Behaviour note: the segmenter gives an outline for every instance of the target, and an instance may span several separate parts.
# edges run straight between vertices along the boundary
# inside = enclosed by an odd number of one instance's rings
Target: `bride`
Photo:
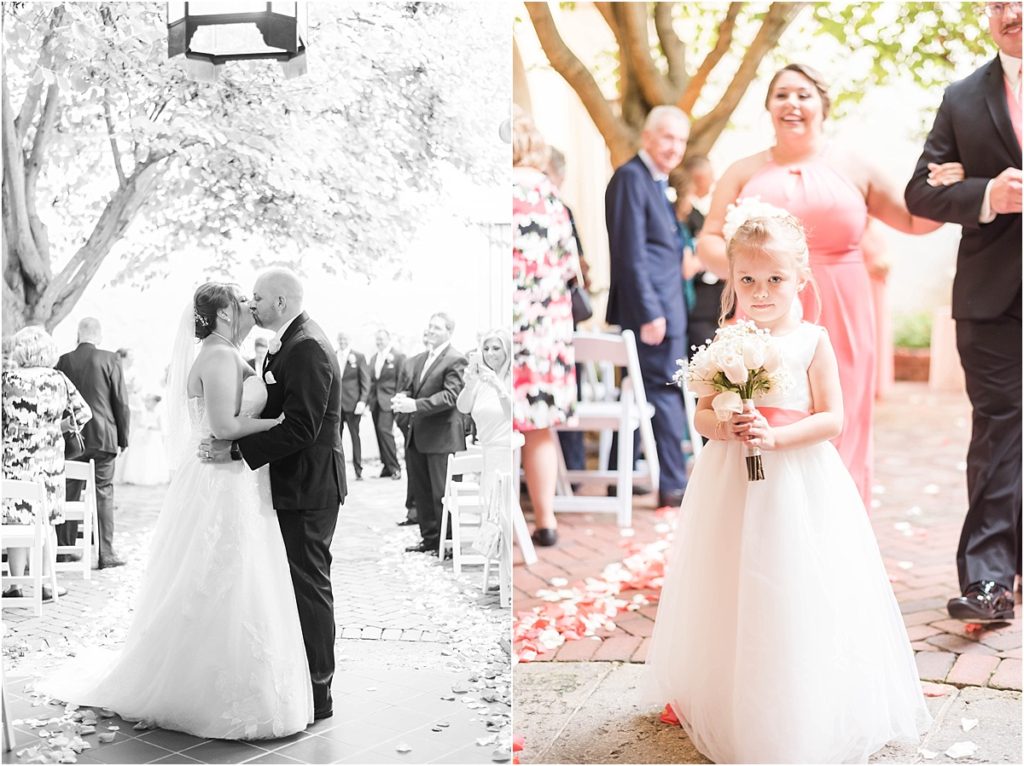
[[[97,659],[96,650],[36,685],[37,690],[67,702],[112,709],[125,719],[206,738],[233,739],[278,738],[300,731],[313,721],[313,701],[307,660],[284,545],[271,500],[267,468],[251,472],[243,462],[205,463],[196,456],[198,441],[211,433],[219,439],[233,439],[272,428],[279,421],[259,418],[267,397],[265,384],[241,358],[237,347],[255,325],[245,297],[234,285],[210,282],[196,289],[192,310],[184,315],[172,363],[170,399],[188,413],[176,421],[191,426],[177,440],[175,470],[153,535],[149,560],[125,645],[119,653]],[[193,364],[191,359],[197,337],[201,342]]]

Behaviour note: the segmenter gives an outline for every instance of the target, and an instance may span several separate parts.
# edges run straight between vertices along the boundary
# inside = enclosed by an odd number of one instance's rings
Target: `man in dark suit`
[[[648,401],[654,406],[653,429],[660,466],[659,506],[679,506],[686,483],[686,472],[681,443],[686,426],[682,391],[671,381],[679,359],[686,357],[687,314],[683,293],[681,265],[683,252],[672,204],[667,197],[668,174],[681,162],[689,133],[689,122],[682,111],[672,106],[657,106],[649,113],[642,135],[642,148],[639,154],[616,170],[606,190],[606,220],[610,251],[610,283],[606,321],[636,333],[640,368]]]
[[[1013,618],[1013,582],[1021,564],[1021,342],[1022,177],[1020,80],[1021,54],[1021,12],[1019,3],[986,3],[991,35],[999,48],[999,56],[947,90],[905,196],[912,214],[963,226],[953,287],[952,310],[956,325],[957,343],[972,407],[972,433],[967,459],[968,508],[956,554],[961,595],[947,603],[951,617],[972,622]],[[965,180],[949,186],[932,186],[928,184],[929,165],[954,161],[964,165]]]
[[[348,425],[352,447],[352,459],[356,480],[362,480],[361,443],[359,430],[361,419],[369,399],[371,386],[370,377],[370,369],[364,356],[351,348],[348,336],[344,333],[337,333],[338,346],[337,359],[342,372],[341,395],[341,408],[343,416],[339,424],[342,432]]]
[[[380,455],[383,465],[381,478],[390,477],[395,480],[401,480],[401,469],[397,456],[397,449],[394,436],[394,417],[392,409],[392,399],[398,390],[398,379],[405,361],[405,355],[393,350],[390,334],[387,330],[382,329],[377,331],[375,338],[377,351],[370,360],[371,380],[371,389],[369,403]]]
[[[92,409],[93,417],[82,427],[86,452],[76,460],[95,461],[99,550],[98,565],[100,569],[121,566],[125,563],[116,554],[113,542],[114,524],[113,479],[117,453],[127,448],[130,423],[128,395],[120,362],[117,353],[98,349],[97,345],[101,340],[101,326],[97,319],[88,317],[81,320],[78,327],[78,345],[75,350],[61,356],[56,367],[70,379]],[[65,522],[57,527],[58,542],[62,545],[73,545],[78,535],[78,522]],[[84,481],[72,480],[67,483],[67,500],[78,501],[84,488]]]
[[[272,497],[288,558],[313,689],[314,716],[317,720],[333,715],[331,687],[334,671],[335,624],[330,571],[332,559],[330,549],[340,507],[347,493],[341,434],[341,374],[336,356],[328,338],[302,309],[303,289],[294,272],[277,267],[261,274],[254,287],[252,307],[258,326],[275,331],[261,375],[267,386],[267,402],[260,417],[276,418],[283,414],[283,421],[270,430],[241,438],[233,444],[210,440],[200,443],[200,457],[208,450],[213,460],[243,459],[253,471],[269,463]]]
[[[409,475],[408,459],[409,461],[408,449],[405,453],[407,488],[405,504],[406,512],[406,517],[403,521],[397,522],[397,526],[418,526],[418,517],[416,509],[413,483],[408,480]],[[397,391],[406,390],[410,385],[413,378],[412,368],[417,356],[406,357],[399,374],[397,385]],[[403,436],[404,444],[409,444],[411,415],[407,413],[396,413],[394,420]],[[430,345],[425,331],[424,336],[424,344],[429,352]]]
[[[467,358],[449,344],[455,323],[445,313],[437,313],[430,318],[425,338],[430,348],[413,359],[411,379],[406,388],[393,399],[394,412],[410,414],[409,436],[406,446],[406,455],[409,477],[413,489],[422,539],[419,544],[409,547],[406,551],[436,553],[442,535],[449,536],[448,531],[440,528],[448,455],[466,448],[462,417],[454,404],[464,385],[463,373],[467,364]]]

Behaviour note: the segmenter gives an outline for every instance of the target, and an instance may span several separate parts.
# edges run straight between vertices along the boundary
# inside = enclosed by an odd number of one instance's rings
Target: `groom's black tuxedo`
[[[342,503],[347,493],[343,451],[340,432],[341,406],[341,374],[333,348],[322,330],[304,312],[293,320],[281,340],[281,347],[276,354],[268,354],[264,362],[263,379],[267,384],[268,400],[261,417],[275,418],[284,413],[285,421],[270,430],[245,437],[237,442],[246,462],[253,470],[269,462],[274,508],[280,511],[335,507]]]
[[[957,343],[973,410],[971,440],[967,460],[969,504],[957,555],[961,591],[976,582],[990,580],[1012,589],[1015,571],[1020,572],[1021,474],[1021,304],[1022,214],[999,214],[989,223],[979,223],[986,185],[1008,167],[1021,168],[1022,152],[1010,118],[1001,59],[997,58],[947,89],[922,154],[905,193],[908,209],[916,215],[963,226],[953,290],[952,309],[957,331]],[[952,186],[930,187],[927,183],[928,163],[960,162],[967,178]]]
[[[335,352],[323,331],[303,312],[294,319],[281,338],[281,348],[264,360],[263,375],[269,396],[261,417],[274,419],[284,412],[285,420],[270,430],[237,440],[243,457],[252,470],[269,463],[272,494],[288,558],[311,677],[315,715],[322,718],[333,709],[330,690],[335,665],[334,656],[335,625],[330,574],[332,541],[339,508],[347,492],[340,430],[342,377]]]

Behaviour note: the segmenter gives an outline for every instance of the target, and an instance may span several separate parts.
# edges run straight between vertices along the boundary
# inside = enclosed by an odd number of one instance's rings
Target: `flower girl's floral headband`
[[[738,199],[736,203],[728,206],[723,227],[723,236],[727,243],[731,241],[737,232],[747,221],[757,218],[766,218],[793,219],[790,213],[782,209],[762,201],[757,196]]]

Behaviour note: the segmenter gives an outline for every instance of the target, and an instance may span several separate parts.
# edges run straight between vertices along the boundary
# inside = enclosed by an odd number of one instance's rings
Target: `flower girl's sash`
[[[767,406],[768,407],[757,407],[758,411],[764,416],[770,426],[777,427],[788,425],[808,417],[810,413],[805,411],[780,408]]]

